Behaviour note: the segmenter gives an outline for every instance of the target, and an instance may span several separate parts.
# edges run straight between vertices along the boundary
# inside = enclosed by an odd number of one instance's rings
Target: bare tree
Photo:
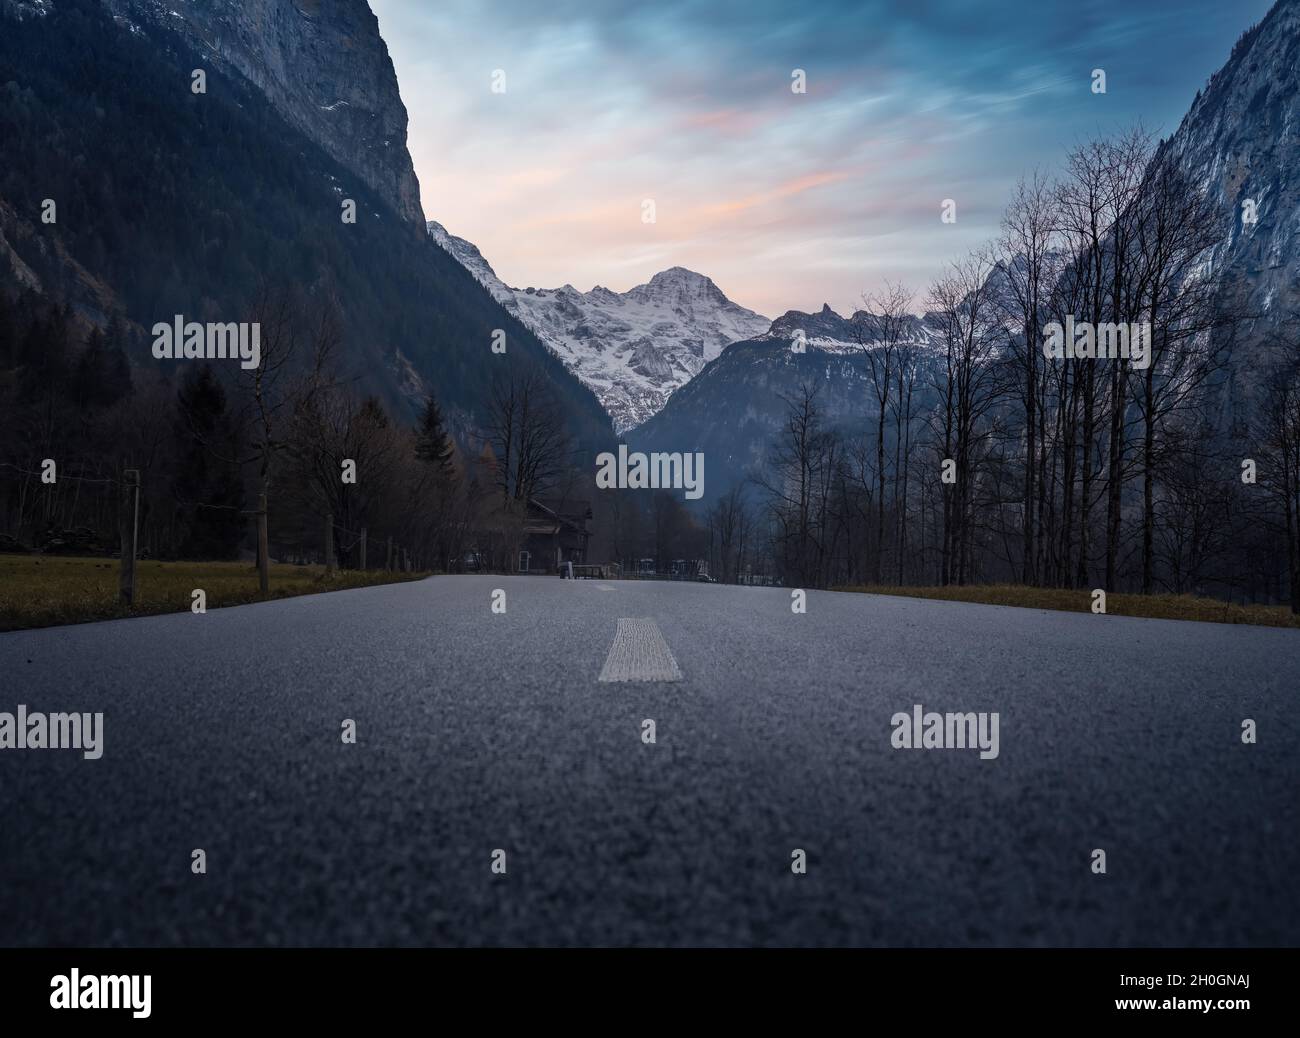
[[[521,373],[514,370],[494,378],[489,403],[488,436],[497,460],[497,484],[507,509],[522,505],[552,488],[570,459],[571,447],[563,413],[548,380],[539,371],[528,369]]]
[[[738,483],[716,502],[710,511],[708,521],[711,539],[715,539],[719,564],[718,577],[723,583],[736,583],[742,570],[745,548],[750,522],[747,507],[745,484]]]
[[[1269,374],[1260,422],[1260,438],[1264,449],[1258,459],[1260,484],[1278,504],[1283,517],[1282,530],[1285,541],[1292,614],[1300,614],[1300,362],[1291,356],[1275,366]]]
[[[824,428],[816,403],[817,389],[805,383],[796,394],[782,398],[788,408],[786,421],[775,445],[771,470],[758,480],[758,484],[768,495],[770,513],[785,575],[798,584],[816,586],[822,582],[824,561],[826,557],[827,507],[833,475],[838,463],[839,444],[837,436]]]
[[[1176,447],[1177,439],[1165,439],[1166,425],[1174,415],[1184,418],[1196,407],[1202,386],[1225,362],[1227,338],[1218,332],[1231,332],[1236,316],[1218,305],[1212,284],[1201,275],[1200,266],[1222,236],[1216,213],[1180,170],[1170,162],[1160,162],[1148,177],[1137,207],[1135,246],[1139,257],[1133,313],[1151,327],[1150,358],[1145,369],[1132,371],[1137,384],[1135,397],[1143,428],[1141,458],[1143,489],[1142,592],[1148,594],[1154,591],[1155,483],[1162,451]]]
[[[1137,201],[1151,153],[1151,136],[1139,126],[1115,138],[1096,138],[1073,149],[1055,194],[1064,244],[1072,260],[1062,278],[1072,317],[1096,327],[1109,323],[1134,321],[1139,293],[1135,282],[1142,264],[1137,254]],[[1125,360],[1103,363],[1094,357],[1073,360],[1072,388],[1081,410],[1078,517],[1078,552],[1072,581],[1079,587],[1088,582],[1091,550],[1091,514],[1101,469],[1100,449],[1105,449],[1107,511],[1105,561],[1107,586],[1114,586],[1122,500],[1128,381]],[[1099,385],[1098,371],[1104,371],[1107,382]]]
[[[1015,387],[1024,416],[1024,441],[1021,579],[1031,585],[1040,581],[1037,538],[1043,522],[1045,490],[1042,472],[1046,438],[1043,428],[1047,382],[1041,360],[1040,342],[1048,311],[1047,302],[1061,270],[1057,222],[1058,216],[1052,185],[1039,173],[1021,180],[1003,218],[999,252],[1006,293],[996,301],[1000,309],[1010,351],[1018,377]]]
[[[868,313],[864,320],[855,322],[854,331],[858,346],[866,358],[877,407],[876,438],[876,475],[877,479],[875,540],[871,582],[878,585],[882,580],[885,533],[886,474],[885,469],[885,427],[899,359],[898,354],[911,322],[912,293],[901,284],[887,283],[885,288],[875,295],[863,298]]]
[[[981,458],[976,439],[982,433],[981,424],[998,398],[996,371],[992,362],[999,333],[991,297],[991,275],[996,265],[989,252],[978,252],[952,265],[949,272],[930,288],[930,308],[939,324],[945,360],[934,387],[942,402],[931,422],[936,444],[941,450],[940,460],[955,463],[955,482],[944,487],[943,547],[941,553],[941,584],[963,584],[973,577],[973,506],[976,483],[975,463]]]
[[[224,445],[206,439],[201,429],[182,412],[193,437],[221,460],[241,465],[256,465],[258,493],[257,559],[262,594],[269,592],[268,526],[271,491],[279,462],[290,446],[290,429],[295,415],[312,407],[317,396],[336,384],[332,361],[342,342],[342,320],[337,304],[329,299],[309,311],[297,292],[284,284],[263,281],[251,307],[251,322],[259,329],[259,358],[255,367],[240,370],[238,378],[239,401],[238,422],[243,432],[240,442],[247,449],[238,459],[223,456]]]

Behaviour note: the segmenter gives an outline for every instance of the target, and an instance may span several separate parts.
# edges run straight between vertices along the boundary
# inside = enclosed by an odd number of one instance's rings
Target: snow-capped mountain
[[[501,280],[474,244],[448,233],[439,223],[428,223],[429,235],[458,261],[501,303],[558,355],[569,369],[595,393],[610,415],[619,434],[635,427],[660,411],[672,393],[694,377],[730,343],[755,337],[770,330],[771,320],[731,302],[709,278],[677,266],[656,274],[649,282],[620,293],[598,286],[584,293],[567,284],[558,289],[512,288]]]

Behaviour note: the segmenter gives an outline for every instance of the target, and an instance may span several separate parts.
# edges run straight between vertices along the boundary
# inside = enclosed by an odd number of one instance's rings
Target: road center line
[[[598,680],[602,682],[669,682],[684,680],[675,659],[653,618],[619,618],[613,643]]]

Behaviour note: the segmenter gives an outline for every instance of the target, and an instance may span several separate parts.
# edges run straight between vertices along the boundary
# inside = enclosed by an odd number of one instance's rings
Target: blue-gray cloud
[[[615,3],[598,0],[373,0],[412,116],[411,143],[429,215],[476,242],[511,283],[629,286],[674,262],[704,270],[740,301],[768,313],[829,303],[844,311],[887,276],[919,284],[995,229],[1009,186],[1028,169],[1055,167],[1072,142],[1139,121],[1160,134],[1171,133],[1198,87],[1226,58],[1237,36],[1266,12],[1268,0],[1247,0],[1230,7],[1214,0],[1093,0],[1065,5],[912,0],[710,0]],[[949,196],[960,203],[957,228],[938,224],[938,203]],[[640,222],[640,201],[653,196],[660,216],[651,230]],[[797,68],[807,72],[808,94],[791,95],[789,74]],[[1091,69],[1106,69],[1107,94],[1090,92]],[[493,69],[506,70],[506,95],[488,90]]]

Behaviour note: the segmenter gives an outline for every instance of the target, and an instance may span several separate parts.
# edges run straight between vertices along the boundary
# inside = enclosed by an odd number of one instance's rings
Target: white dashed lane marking
[[[653,619],[647,618],[620,618],[612,645],[598,680],[602,682],[670,682],[683,680],[675,658]]]

